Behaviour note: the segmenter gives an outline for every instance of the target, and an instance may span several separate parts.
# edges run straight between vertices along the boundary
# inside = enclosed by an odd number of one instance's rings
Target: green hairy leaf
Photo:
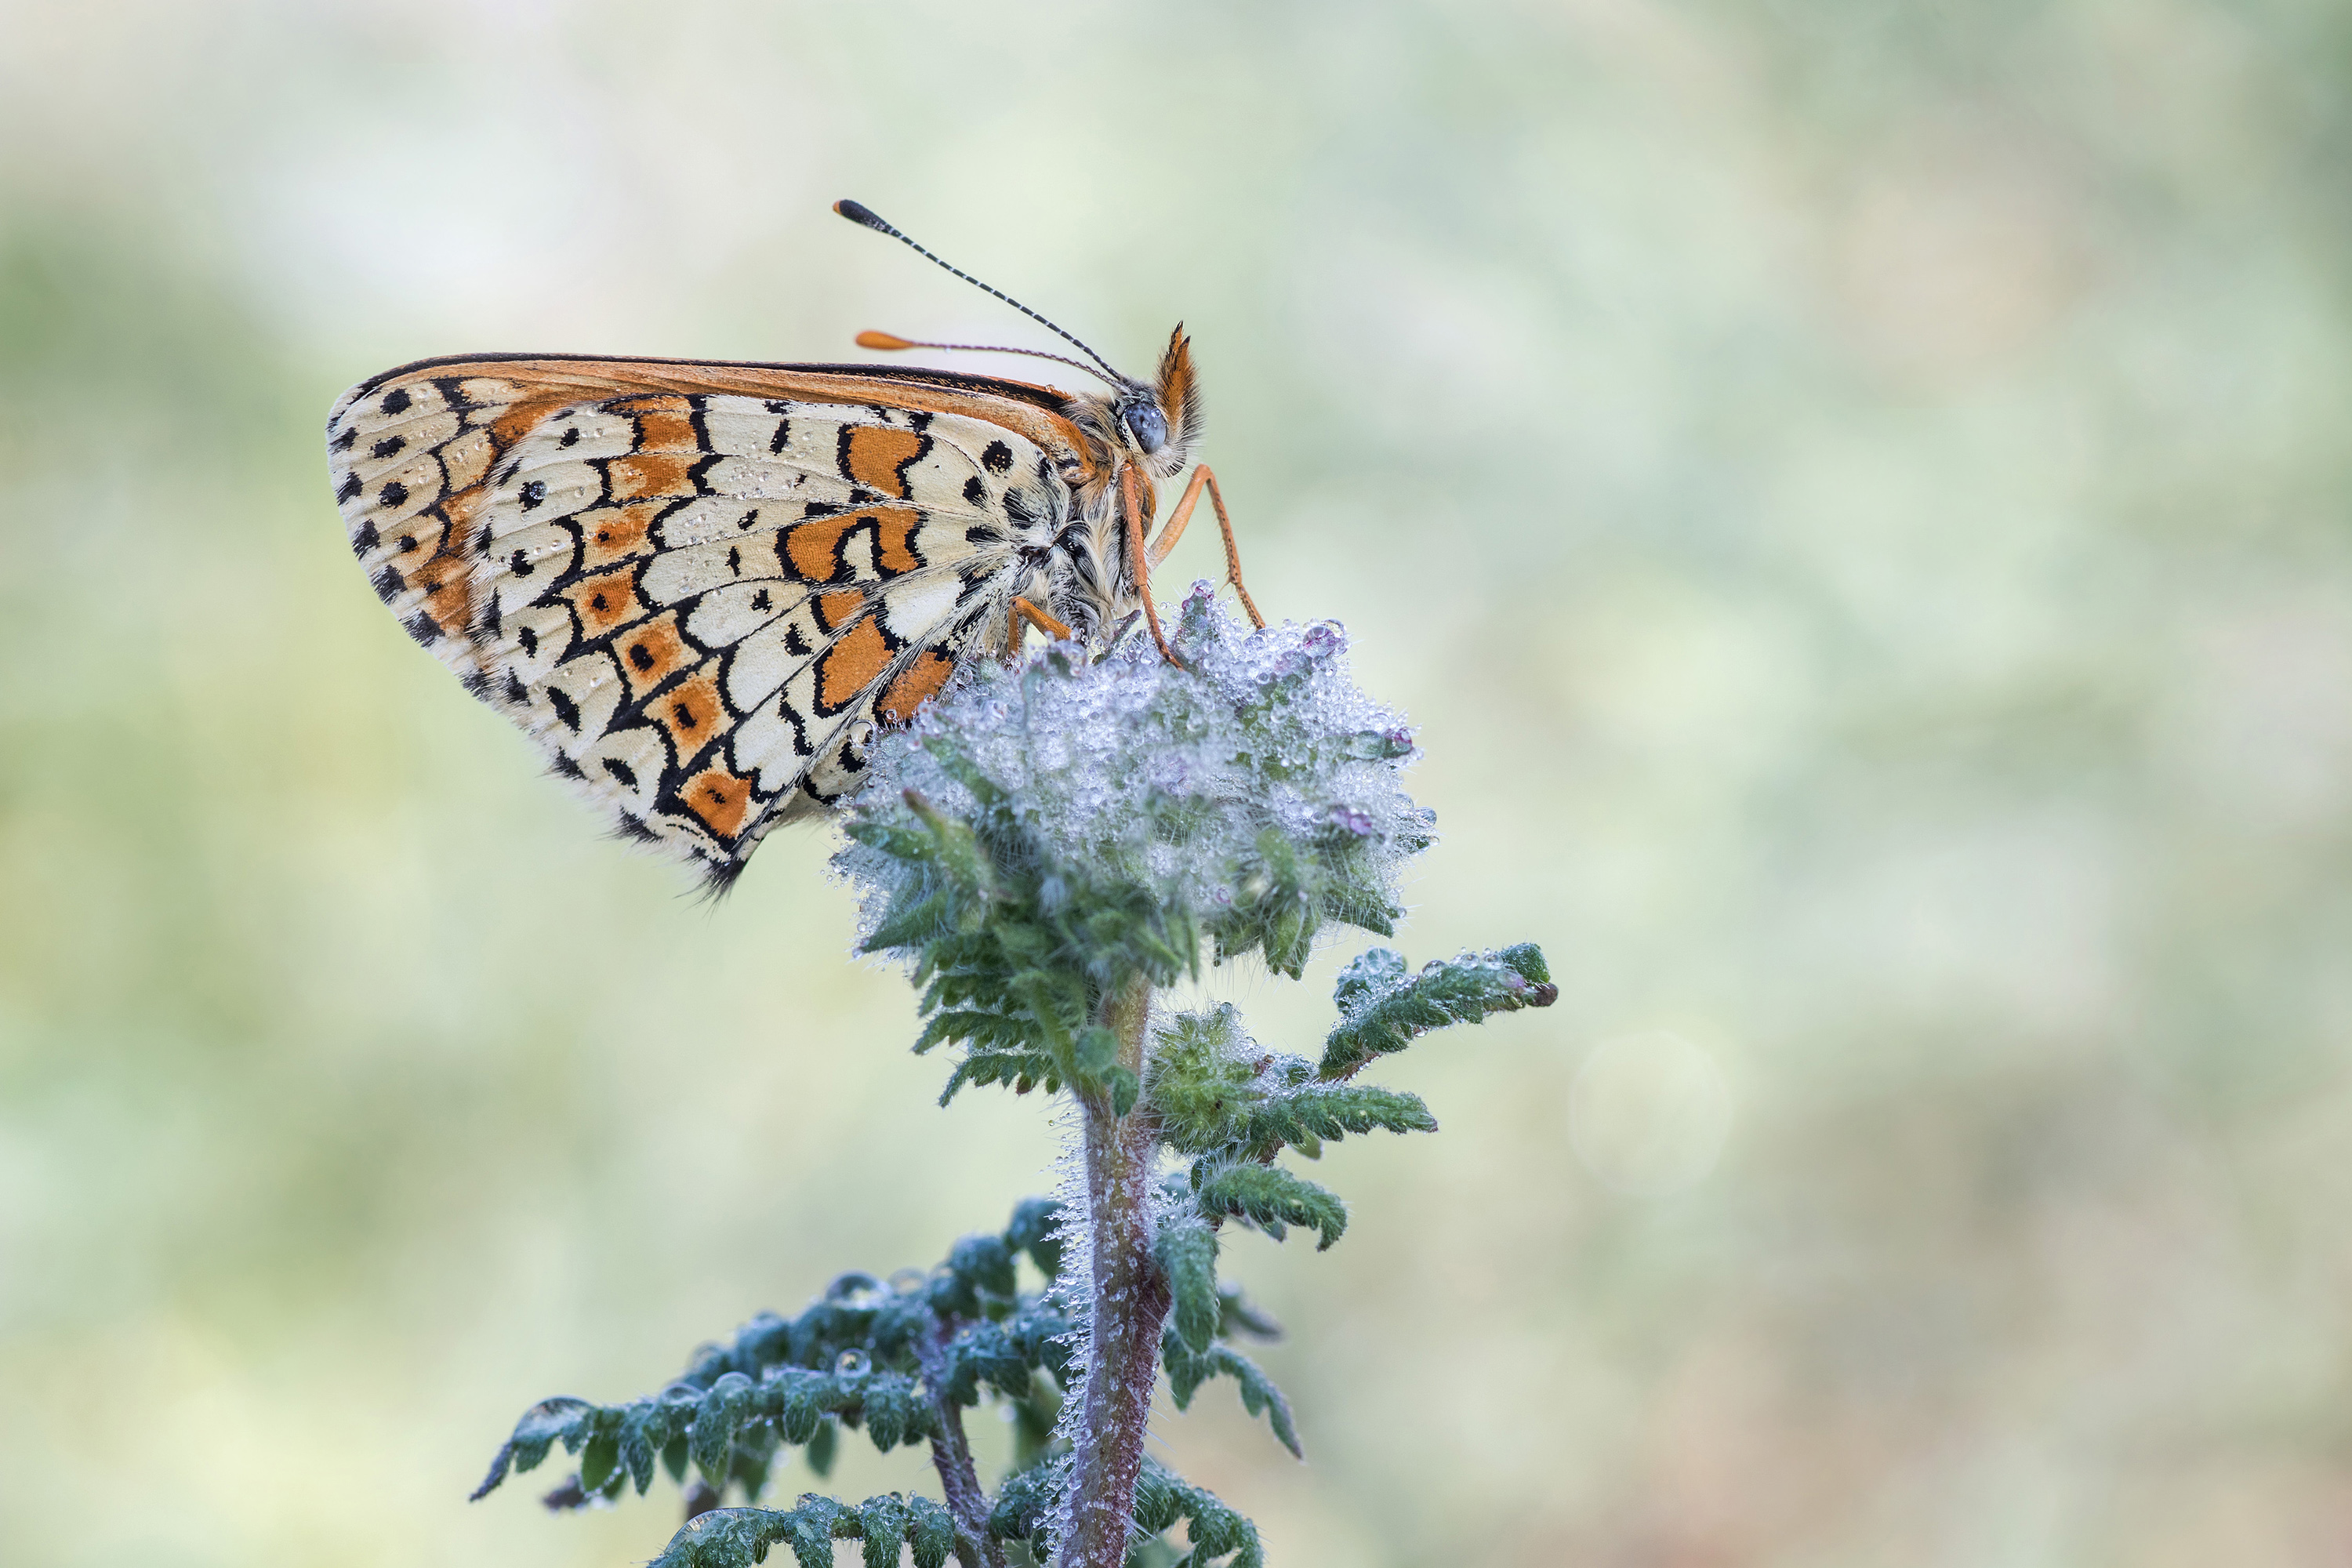
[[[1227,1344],[1218,1343],[1201,1352],[1191,1350],[1171,1324],[1162,1339],[1162,1363],[1169,1375],[1171,1397],[1180,1412],[1187,1408],[1199,1385],[1211,1377],[1224,1376],[1235,1380],[1245,1412],[1253,1415],[1264,1414],[1276,1439],[1297,1458],[1304,1455],[1286,1398],[1254,1362]]]
[[[1333,997],[1343,1016],[1330,1033],[1316,1076],[1328,1080],[1349,1078],[1377,1056],[1402,1050],[1422,1033],[1458,1023],[1482,1021],[1490,1014],[1551,1005],[1558,994],[1538,949],[1530,942],[1487,953],[1465,953],[1451,961],[1432,962],[1416,975],[1407,975],[1403,958],[1391,950],[1376,947],[1360,955],[1341,973]]]
[[[584,1495],[613,1495],[625,1483],[642,1495],[660,1468],[682,1485],[689,1466],[721,1493],[733,1485],[756,1497],[778,1445],[803,1447],[822,1474],[843,1424],[860,1428],[880,1452],[940,1436],[939,1397],[966,1407],[980,1401],[983,1384],[1007,1399],[1027,1398],[1034,1374],[1067,1375],[1071,1320],[1040,1294],[1017,1292],[1016,1256],[1059,1267],[1057,1205],[1032,1198],[1018,1205],[1005,1232],[964,1237],[930,1273],[894,1285],[860,1271],[841,1275],[795,1320],[765,1313],[746,1324],[729,1344],[708,1347],[684,1375],[655,1394],[611,1406],[572,1398],[548,1399],[526,1412],[473,1496],[484,1497],[510,1473],[534,1470],[556,1444],[583,1457],[576,1483]],[[919,1342],[944,1324],[952,1328],[938,1353],[936,1383],[921,1374]]]
[[[1223,1307],[1216,1279],[1217,1237],[1213,1228],[1194,1216],[1174,1216],[1161,1225],[1155,1241],[1156,1256],[1168,1278],[1173,1304],[1171,1321],[1184,1345],[1197,1352],[1206,1352],[1217,1336],[1223,1321]]]
[[[1279,1240],[1290,1226],[1311,1227],[1319,1232],[1318,1251],[1328,1249],[1340,1237],[1347,1224],[1347,1208],[1336,1194],[1286,1170],[1271,1165],[1242,1164],[1211,1168],[1202,1173],[1195,1190],[1200,1213],[1208,1217],[1240,1216]]]

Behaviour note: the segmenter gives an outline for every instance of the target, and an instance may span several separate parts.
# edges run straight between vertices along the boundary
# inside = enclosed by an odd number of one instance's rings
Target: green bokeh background
[[[1385,1076],[1430,1098],[1444,1134],[1340,1145],[1318,1172],[1357,1204],[1348,1239],[1327,1257],[1238,1238],[1226,1260],[1297,1331],[1265,1358],[1297,1403],[1310,1462],[1295,1466],[1215,1388],[1158,1426],[1166,1456],[1259,1520],[1280,1564],[2321,1564],[2352,1554],[2352,14],[2320,0],[1236,5],[9,4],[0,5],[0,1560],[33,1565],[627,1564],[668,1535],[671,1498],[554,1521],[520,1489],[462,1502],[508,1423],[541,1394],[630,1395],[758,1308],[795,1309],[839,1268],[925,1262],[1047,1180],[1051,1108],[984,1093],[941,1113],[898,978],[847,958],[852,913],[817,832],[780,834],[722,906],[615,844],[383,614],[350,561],[326,482],[320,419],[344,384],[410,357],[479,348],[827,360],[860,328],[1042,343],[1035,329],[824,209],[851,194],[1136,367],[1180,316],[1198,336],[1216,466],[1272,613],[1345,619],[1363,680],[1423,726],[1416,789],[1446,834],[1412,886],[1408,955],[1534,937],[1553,956],[1560,1005],[1433,1044]],[[1293,987],[1248,969],[1208,977],[1274,1045],[1311,1047],[1346,949]],[[916,1458],[851,1459],[849,1491],[929,1484]]]

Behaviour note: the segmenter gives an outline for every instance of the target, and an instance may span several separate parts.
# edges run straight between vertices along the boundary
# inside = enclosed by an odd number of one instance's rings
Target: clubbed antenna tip
[[[1079,349],[1101,369],[1097,373],[1113,386],[1125,386],[1125,380],[1099,353],[1050,320],[1006,294],[952,266],[855,200],[845,198],[835,202],[832,209],[841,216],[897,239],[952,275],[983,290],[1043,325]]]

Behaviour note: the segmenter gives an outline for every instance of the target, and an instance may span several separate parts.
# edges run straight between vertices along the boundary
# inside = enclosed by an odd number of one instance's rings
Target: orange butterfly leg
[[[1027,626],[1034,626],[1055,640],[1071,640],[1074,635],[1070,627],[1040,609],[1024,597],[1015,596],[1008,618],[1007,658],[1018,657]]]
[[[1121,501],[1129,555],[1139,597],[1153,639],[1165,658],[1181,668],[1185,667],[1170,647],[1158,617],[1149,582],[1150,560],[1144,540],[1142,513],[1136,473],[1131,467],[1120,470]]]
[[[1181,537],[1204,488],[1207,491],[1220,526],[1228,568],[1228,576],[1254,625],[1261,629],[1266,625],[1243,583],[1236,540],[1213,472],[1206,464],[1196,466],[1186,489],[1150,551],[1149,563],[1155,567],[1161,563]]]

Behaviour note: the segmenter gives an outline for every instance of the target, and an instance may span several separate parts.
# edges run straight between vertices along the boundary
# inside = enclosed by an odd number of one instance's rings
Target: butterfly
[[[414,638],[538,742],[554,771],[613,816],[621,833],[695,864],[715,889],[730,883],[764,834],[854,794],[877,729],[908,721],[971,659],[1015,656],[1028,628],[1098,646],[1129,634],[1139,615],[1171,661],[1148,581],[1207,493],[1224,540],[1229,578],[1256,625],[1214,474],[1198,465],[1157,539],[1144,542],[1160,483],[1183,472],[1203,421],[1190,339],[1177,327],[1150,381],[1125,376],[1069,332],[940,258],[856,202],[834,210],[894,238],[1052,330],[1093,362],[1025,349],[1103,380],[1107,394],[929,369],[496,353],[420,360],[362,381],[336,401],[326,426],[331,470],[352,550],[380,597]],[[865,331],[856,342],[870,350],[973,349]]]

